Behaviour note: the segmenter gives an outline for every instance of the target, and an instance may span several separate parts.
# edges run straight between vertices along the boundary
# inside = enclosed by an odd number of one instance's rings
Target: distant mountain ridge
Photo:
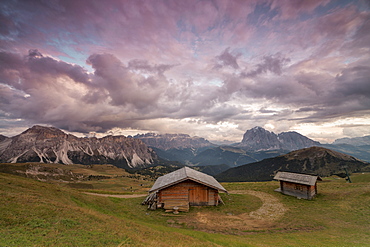
[[[153,164],[158,157],[153,150],[149,148],[140,140],[123,136],[108,136],[101,138],[79,138],[73,135],[65,133],[59,129],[52,127],[45,127],[36,125],[20,134],[10,138],[3,139],[0,143],[0,162],[16,163],[25,162],[57,163],[70,164],[112,164],[118,167],[125,168],[130,168],[145,167]]]
[[[203,138],[199,137],[192,137],[186,134],[162,134],[149,133],[145,134],[139,134],[134,136],[134,138],[142,140],[146,145],[164,150],[174,149],[178,149],[195,148],[195,149],[200,148],[211,146],[216,146],[216,145]]]
[[[370,135],[367,136],[351,138],[343,138],[337,139],[332,143],[333,145],[346,144],[355,146],[359,146],[370,145]]]
[[[146,134],[139,134],[134,136],[133,138],[139,139],[154,150],[160,158],[169,161],[176,161],[185,164],[189,165],[189,162],[201,152],[209,148],[215,147],[216,145],[203,138],[199,137],[192,137],[186,134],[162,134],[148,133]]]
[[[253,127],[244,134],[242,142],[229,146],[225,145],[219,146],[214,144],[203,138],[190,136],[185,134],[156,134],[152,133],[137,135],[133,138],[138,138],[155,150],[159,157],[171,161],[177,161],[184,164],[200,166],[217,165],[225,164],[232,167],[254,162],[286,153],[290,151],[312,146],[316,146],[320,144],[296,132],[284,132],[277,135],[260,127]]]
[[[220,181],[226,182],[259,181],[267,181],[271,180],[277,171],[285,171],[319,175],[322,176],[329,176],[334,174],[343,173],[343,167],[345,166],[349,172],[361,171],[366,168],[368,169],[370,164],[357,159],[351,156],[328,149],[320,147],[311,147],[290,152],[290,153],[273,158],[265,159],[261,161],[240,166],[227,170],[217,175],[216,178]]]
[[[277,135],[273,132],[268,131],[261,127],[255,127],[247,131],[243,136],[242,140],[237,146],[253,151],[278,150],[286,150],[291,151],[309,147],[316,146],[320,145],[320,143],[312,140],[298,133],[293,131],[289,132],[283,132]]]

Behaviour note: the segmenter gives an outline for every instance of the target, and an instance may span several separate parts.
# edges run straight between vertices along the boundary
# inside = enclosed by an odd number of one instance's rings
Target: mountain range
[[[194,166],[227,165],[222,168],[233,167],[255,162],[285,154],[292,151],[314,146],[319,146],[345,153],[365,161],[370,161],[370,146],[361,146],[367,138],[356,138],[358,145],[340,144],[321,144],[302,135],[293,131],[276,134],[261,127],[255,127],[246,131],[241,141],[228,146],[218,146],[202,138],[195,137],[191,137],[187,135],[167,135],[148,134],[135,136],[143,141],[150,147],[163,159],[169,161],[177,161],[187,165]],[[348,143],[353,139],[345,139]]]
[[[130,138],[123,136],[108,136],[101,138],[79,138],[73,135],[65,133],[57,128],[40,126],[36,125],[20,134],[10,138],[6,137],[2,137],[0,143],[0,162],[7,163],[37,162],[46,163],[79,164],[112,164],[118,167],[125,168],[130,168],[145,167],[153,164],[158,158],[155,152],[139,139]]]
[[[123,136],[108,136],[101,138],[92,137],[81,138],[65,133],[57,128],[40,126],[36,125],[13,138],[0,135],[0,162],[16,163],[31,162],[73,164],[112,164],[118,167],[129,169],[133,168],[138,169],[149,168],[160,164],[166,166],[172,165],[174,169],[179,166],[187,165],[212,175],[221,174],[226,177],[232,177],[230,173],[239,169],[244,169],[249,172],[254,169],[253,178],[267,179],[276,168],[292,170],[299,172],[322,172],[317,165],[313,165],[301,159],[284,164],[282,157],[290,152],[316,146],[320,146],[332,150],[344,153],[366,161],[370,161],[369,145],[361,145],[366,144],[366,138],[357,139],[359,145],[355,146],[348,144],[351,140],[345,139],[346,143],[342,140],[337,144],[320,144],[296,132],[285,132],[278,134],[268,131],[260,127],[256,127],[247,131],[243,136],[242,141],[229,146],[218,146],[201,137],[193,137],[183,134],[167,134],[161,135],[152,133],[127,137]],[[330,164],[329,160],[333,160],[322,155],[321,164]],[[298,170],[299,165],[303,163],[307,167],[317,167],[312,170],[308,169]],[[316,149],[310,149],[313,157],[322,151]],[[256,174],[259,169],[269,174],[260,175]],[[333,173],[332,167],[327,174]]]
[[[320,145],[321,144],[308,138],[296,132],[284,132],[277,135],[260,127],[255,127],[245,132],[242,142],[227,146],[219,146],[199,137],[192,137],[182,134],[168,134],[160,135],[151,133],[147,134],[133,136],[141,140],[154,150],[162,158],[169,161],[177,161],[192,166],[227,165],[222,168],[233,167],[254,162],[284,154],[290,151],[308,147]]]

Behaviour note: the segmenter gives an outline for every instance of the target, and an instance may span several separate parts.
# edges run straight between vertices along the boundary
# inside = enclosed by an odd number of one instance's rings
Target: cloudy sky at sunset
[[[293,1],[285,0],[248,1],[204,0],[185,1],[169,0],[113,0],[101,1],[79,0],[57,0],[33,1],[1,0],[0,8],[0,135],[13,136],[36,124],[55,127],[83,136],[95,131],[98,136],[109,134],[133,135],[146,132],[169,133],[184,133],[213,140],[241,141],[245,131],[258,125],[274,132],[295,131],[317,141],[330,143],[338,138],[370,135],[370,1],[312,0]]]

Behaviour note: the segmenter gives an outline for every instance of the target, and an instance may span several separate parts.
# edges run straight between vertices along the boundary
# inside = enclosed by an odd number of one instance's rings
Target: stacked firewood
[[[158,205],[157,204],[157,194],[158,193],[154,192],[150,194],[143,200],[142,205],[148,205],[148,209],[151,210],[156,210]]]

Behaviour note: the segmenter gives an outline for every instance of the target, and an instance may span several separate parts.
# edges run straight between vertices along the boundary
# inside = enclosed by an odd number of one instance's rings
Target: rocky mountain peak
[[[256,126],[254,127],[250,130],[255,131],[261,131],[266,132],[264,131],[270,132],[265,129],[259,126]]]
[[[59,129],[53,127],[33,126],[33,127],[14,137],[6,139],[0,142],[0,162],[14,163],[21,162],[61,163],[66,164],[73,164],[75,163],[88,165],[93,164],[112,164],[116,166],[124,168],[143,167],[151,165],[157,158],[156,153],[145,145],[141,140],[130,138],[123,136],[108,136],[101,138],[79,138],[73,135],[65,133]]]
[[[281,143],[280,143],[276,134],[265,129],[257,126],[249,130],[247,130],[243,137],[241,144],[241,146],[245,147],[252,150],[265,150],[276,149],[280,149]]]
[[[279,134],[278,133],[278,138],[282,145],[282,148],[288,150],[295,150],[309,147],[313,146],[317,146],[321,144],[320,143],[316,141],[314,141],[294,131],[289,131],[291,132],[283,132]]]
[[[48,127],[36,125],[32,127],[23,132],[19,135],[17,137],[29,138],[34,139],[45,139],[60,138],[64,138],[68,135],[59,129],[52,127]]]
[[[251,129],[246,131],[241,142],[238,146],[240,146],[246,149],[256,151],[267,150],[271,150],[282,149],[290,151],[313,146],[320,145],[320,143],[312,140],[298,133],[293,131],[287,132],[283,132],[277,135],[273,132],[268,131],[261,127],[255,127]]]

